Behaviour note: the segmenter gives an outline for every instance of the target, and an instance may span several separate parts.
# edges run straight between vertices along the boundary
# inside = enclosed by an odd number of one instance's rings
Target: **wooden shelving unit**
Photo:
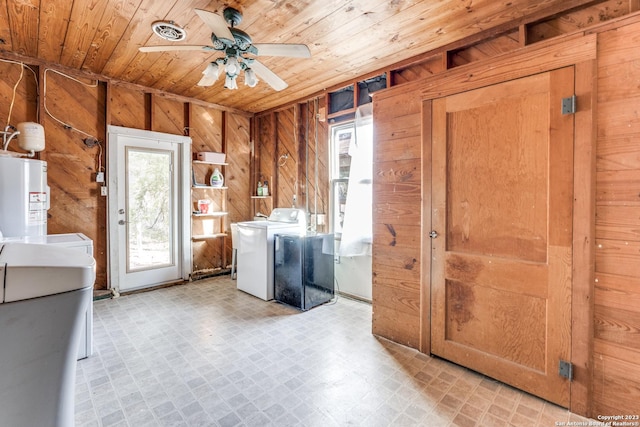
[[[223,216],[228,215],[228,212],[214,212],[210,213],[193,213],[192,215],[195,217],[219,217]]]
[[[192,163],[195,164],[200,164],[213,165],[226,166],[229,164],[225,162],[223,163],[209,162],[198,160],[193,160]]]
[[[195,241],[205,240],[212,239],[228,237],[226,233],[215,233],[213,234],[193,235],[192,236],[192,240]]]
[[[259,206],[260,202],[264,202],[269,211],[268,213],[260,212],[266,215],[270,213],[273,208],[273,199],[271,195],[267,196],[251,196],[252,206],[251,205],[252,211],[252,216],[256,216],[259,211],[257,206]]]
[[[192,240],[197,241],[222,238],[223,239],[227,236],[226,232],[227,226],[226,222],[228,214],[227,210],[227,205],[226,186],[218,187],[205,184],[199,182],[207,183],[216,166],[221,167],[223,177],[225,174],[224,166],[228,163],[218,163],[193,160],[192,163],[192,178],[193,176],[191,201],[194,208],[192,215]],[[212,201],[211,208],[216,210],[205,213],[198,212],[198,201],[202,199],[208,199]]]

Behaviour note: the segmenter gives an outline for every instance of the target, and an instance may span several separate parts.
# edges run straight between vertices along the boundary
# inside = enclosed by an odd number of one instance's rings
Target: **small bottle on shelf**
[[[256,195],[259,196],[263,196],[263,191],[262,182],[260,181],[258,181],[257,187],[257,191]]]
[[[268,185],[268,181],[265,180],[263,185],[262,188],[262,196],[268,196],[269,194]]]
[[[215,169],[210,178],[210,185],[213,187],[222,187],[224,182],[224,178],[222,174],[217,167]]]

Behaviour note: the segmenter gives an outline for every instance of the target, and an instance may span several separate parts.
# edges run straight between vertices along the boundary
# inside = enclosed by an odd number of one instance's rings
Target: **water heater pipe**
[[[5,152],[6,151],[9,144],[12,139],[17,136],[20,132],[18,131],[17,130],[11,133],[9,130],[13,127],[7,126],[3,132],[2,130],[3,138],[3,144],[2,148]]]

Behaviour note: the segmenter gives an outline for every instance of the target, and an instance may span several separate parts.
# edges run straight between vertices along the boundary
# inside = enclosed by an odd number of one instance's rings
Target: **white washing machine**
[[[11,243],[0,243],[0,412],[3,426],[22,427],[62,427],[73,426],[77,349],[88,299],[95,280],[95,260],[90,255],[79,253],[75,249],[39,244]]]
[[[238,223],[238,235],[239,239],[237,251],[237,289],[241,290],[269,302],[274,298],[274,234],[306,234],[307,225],[305,212],[301,209],[289,208],[275,208],[267,220],[250,221]]]

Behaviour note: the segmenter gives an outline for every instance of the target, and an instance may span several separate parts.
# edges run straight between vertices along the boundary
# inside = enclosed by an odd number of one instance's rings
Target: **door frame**
[[[595,269],[595,199],[597,118],[595,109],[597,96],[596,34],[583,37],[580,41],[569,40],[550,46],[546,44],[524,48],[520,52],[466,66],[462,66],[421,81],[417,91],[422,102],[422,204],[421,271],[420,352],[431,354],[431,266],[432,248],[429,233],[432,229],[431,214],[431,115],[433,99],[504,82],[568,66],[574,66],[576,103],[577,107],[574,119],[574,191],[572,224],[573,228],[572,250],[573,254],[571,325],[571,362],[573,366],[573,380],[571,384],[569,409],[575,413],[588,416],[592,401],[591,388],[593,360],[593,304]]]
[[[118,241],[118,226],[113,223],[118,220],[118,204],[117,200],[118,188],[117,172],[118,168],[118,151],[119,147],[118,138],[124,136],[141,139],[158,140],[179,145],[179,156],[177,160],[180,167],[180,174],[178,178],[177,198],[178,208],[178,237],[177,241],[179,256],[181,276],[182,280],[188,280],[192,271],[192,254],[190,242],[190,222],[191,206],[190,193],[191,179],[190,172],[191,150],[191,137],[109,125],[107,131],[108,148],[107,165],[107,182],[108,186],[107,209],[107,229],[108,267],[107,288],[112,290],[115,296],[119,294],[119,253],[122,245],[114,245],[110,243]]]

